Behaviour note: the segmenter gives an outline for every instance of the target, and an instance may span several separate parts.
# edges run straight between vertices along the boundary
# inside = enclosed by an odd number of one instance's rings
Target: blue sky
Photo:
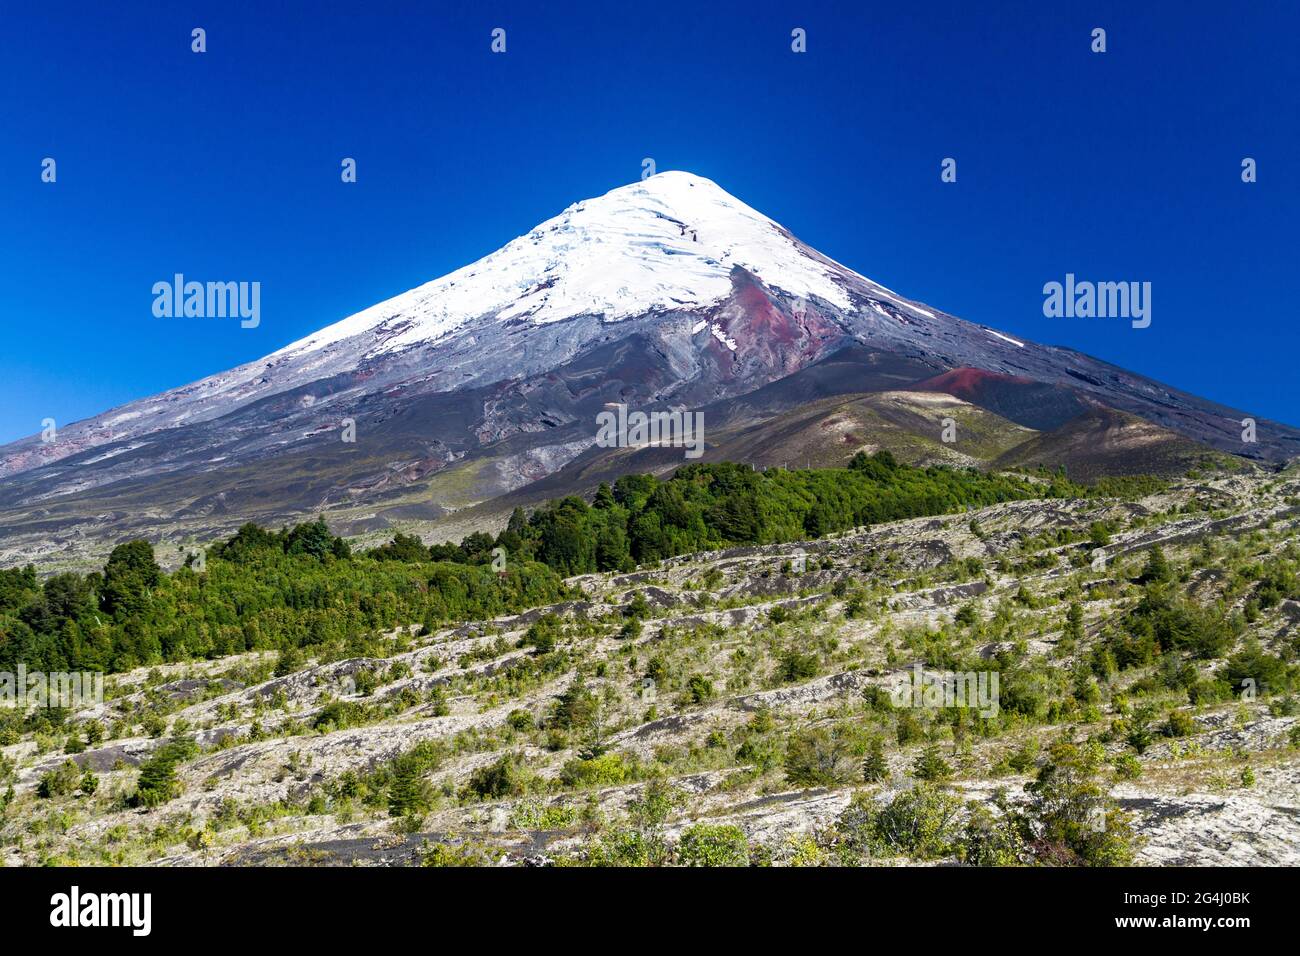
[[[1296,3],[745,3],[266,3],[48,3],[10,6],[0,44],[0,442],[36,432],[47,415],[62,424],[262,356],[315,329],[485,255],[571,203],[639,178],[642,157],[707,176],[829,255],[897,291],[958,315],[1043,342],[1068,345],[1257,415],[1299,424],[1296,311],[1300,69],[1291,50],[1300,20]],[[1119,320],[1044,318],[1041,286],[1070,272],[1087,279],[1151,281],[1153,324],[1140,331]],[[190,278],[261,281],[262,323],[254,330],[229,320],[154,318],[151,286],[179,271]],[[358,183],[339,182],[343,156],[358,159]],[[958,183],[940,183],[942,158],[958,159]],[[489,52],[491,29],[507,29],[507,54]],[[808,53],[790,52],[791,28],[807,29]],[[1257,159],[1259,182],[1241,183],[1241,159]],[[190,30],[206,28],[208,52],[190,52]],[[1090,30],[1107,29],[1107,53],[1090,52]],[[42,158],[57,159],[57,183],[40,182]]]

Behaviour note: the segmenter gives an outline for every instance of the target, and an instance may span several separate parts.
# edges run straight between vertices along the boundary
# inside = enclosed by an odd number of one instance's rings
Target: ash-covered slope
[[[594,443],[596,413],[609,401],[640,408],[699,408],[749,394],[849,349],[876,356],[878,366],[908,371],[876,384],[844,381],[841,393],[915,387],[955,369],[978,369],[998,375],[966,399],[1025,425],[1015,410],[1033,409],[1047,387],[1056,410],[1100,404],[1119,409],[1221,450],[1279,462],[1300,453],[1300,431],[1260,420],[1256,445],[1241,444],[1241,414],[1067,349],[1037,345],[921,306],[829,259],[706,179],[672,171],[576,204],[476,263],[336,323],[255,362],[62,428],[52,444],[36,436],[0,448],[0,562],[36,543],[43,548],[137,535],[180,537],[218,532],[248,519],[273,522],[316,511],[334,515],[347,527],[378,526],[404,518],[431,518],[552,475]],[[355,442],[343,441],[348,420],[355,424]]]

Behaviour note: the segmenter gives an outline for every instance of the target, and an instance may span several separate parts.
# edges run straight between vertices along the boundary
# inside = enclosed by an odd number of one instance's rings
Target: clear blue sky
[[[707,176],[829,255],[907,296],[1037,341],[1065,344],[1253,413],[1298,425],[1296,297],[1300,204],[1297,3],[1056,3],[507,3],[157,2],[123,2],[8,4],[0,33],[0,442],[36,432],[47,415],[62,424],[256,358],[320,327],[484,255],[574,201],[639,178],[641,158]],[[1041,285],[1069,271],[1083,278],[1153,282],[1153,325],[1134,331],[1125,321],[1043,318]],[[233,321],[153,318],[151,286],[179,271],[193,278],[262,282],[262,325],[246,331]],[[340,183],[341,157],[358,159],[359,183]],[[958,159],[958,183],[940,183],[940,160]],[[1240,161],[1258,159],[1259,183],[1241,183]],[[1090,53],[1090,30],[1108,30],[1108,53]],[[192,27],[207,29],[208,53],[190,53]],[[490,53],[490,30],[506,28],[508,53]],[[44,156],[58,160],[57,184],[39,182]],[[808,53],[790,52],[790,30],[807,29]]]

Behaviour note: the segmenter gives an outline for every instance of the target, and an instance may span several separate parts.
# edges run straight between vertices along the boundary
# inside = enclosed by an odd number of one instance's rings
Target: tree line
[[[756,471],[741,464],[687,464],[665,480],[646,474],[625,476],[599,487],[590,503],[575,495],[552,501],[529,514],[517,508],[500,534],[472,533],[459,543],[425,545],[416,537],[399,533],[387,544],[357,554],[320,519],[273,532],[251,523],[208,549],[200,571],[193,555],[173,573],[163,572],[149,543],[140,539],[115,546],[101,572],[57,574],[41,582],[34,566],[0,571],[0,670],[14,670],[20,661],[30,670],[115,672],[153,663],[217,657],[247,651],[344,645],[397,625],[421,622],[428,628],[455,621],[483,619],[565,599],[564,576],[599,571],[624,571],[676,555],[737,545],[789,542],[896,519],[952,512],[1014,499],[1078,494],[1081,490],[1058,475],[1035,482],[1019,476],[985,474],[972,469],[906,466],[884,451],[871,456],[859,453],[846,468]]]

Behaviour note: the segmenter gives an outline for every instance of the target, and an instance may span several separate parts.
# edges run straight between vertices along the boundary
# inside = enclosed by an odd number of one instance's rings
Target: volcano
[[[605,452],[595,447],[596,415],[609,404],[645,410],[703,409],[737,455],[766,450],[740,440],[746,429],[769,425],[772,434],[793,435],[801,407],[840,396],[900,392],[886,405],[868,402],[836,441],[818,443],[819,464],[873,445],[871,421],[889,419],[891,429],[932,427],[926,414],[903,414],[903,392],[934,392],[1005,421],[1006,428],[981,417],[983,433],[1034,441],[1034,463],[1067,444],[1077,461],[1079,443],[1044,440],[1054,430],[1100,421],[1098,408],[1147,424],[1144,447],[1177,441],[1180,454],[1148,459],[1186,464],[1188,449],[1214,450],[1274,466],[1300,454],[1300,430],[1259,419],[1255,443],[1241,442],[1242,414],[1069,349],[1036,344],[911,301],[818,252],[708,179],[683,172],[665,172],[574,205],[477,262],[335,323],[256,361],[62,428],[52,443],[35,435],[0,448],[0,562],[95,554],[134,536],[177,545],[210,539],[250,520],[270,526],[322,513],[342,534],[437,526],[457,514],[492,515],[491,502],[533,487],[561,492],[586,490],[563,482]],[[1010,447],[962,451],[960,433],[952,450],[969,461],[1019,460]],[[672,467],[672,456],[657,455],[655,468]]]

